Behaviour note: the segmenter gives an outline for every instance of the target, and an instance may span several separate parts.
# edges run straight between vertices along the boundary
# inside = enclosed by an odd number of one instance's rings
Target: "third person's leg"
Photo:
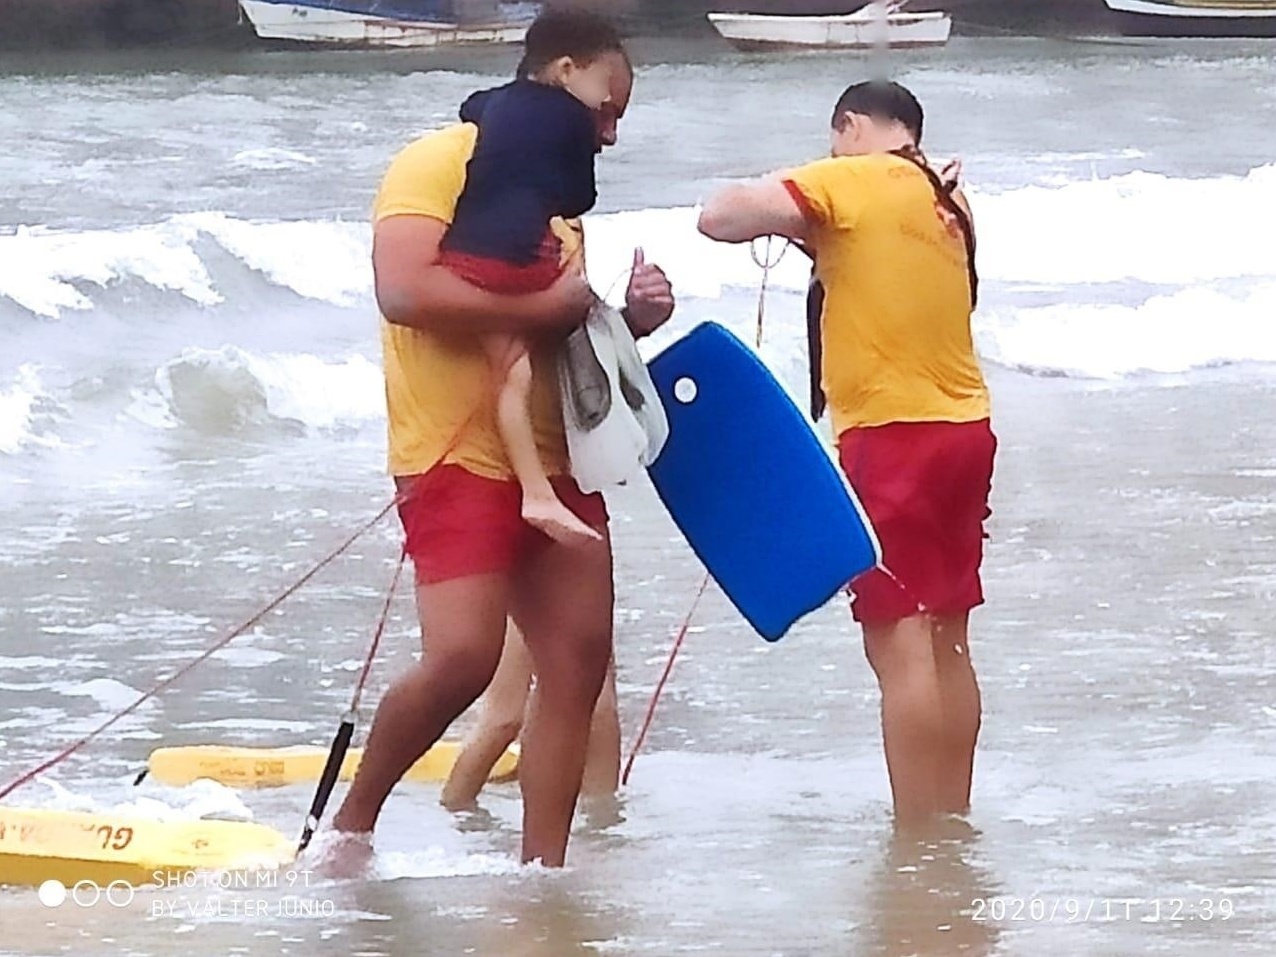
[[[509,746],[517,739],[522,728],[532,676],[531,657],[516,627],[510,622],[506,630],[504,648],[494,676],[480,700],[477,722],[466,738],[457,759],[442,790],[441,803],[450,810],[460,810],[472,807],[496,764]]]
[[[332,824],[335,830],[348,833],[371,832],[386,798],[405,772],[440,738],[449,725],[480,695],[489,682],[499,660],[506,619],[508,580],[504,573],[476,575],[435,584],[418,584],[417,601],[422,630],[423,652],[421,659],[391,685],[377,710],[357,774]]]

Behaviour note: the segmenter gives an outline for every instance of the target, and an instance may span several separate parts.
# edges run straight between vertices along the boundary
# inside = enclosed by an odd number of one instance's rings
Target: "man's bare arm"
[[[778,235],[797,240],[806,238],[807,224],[802,210],[783,182],[781,173],[760,181],[727,186],[711,197],[703,206],[698,225],[700,232],[712,239],[731,243],[746,242],[765,235]]]
[[[398,215],[381,220],[374,228],[373,255],[376,297],[383,316],[393,324],[442,334],[463,333],[479,334],[500,333],[517,335],[572,327],[583,320],[595,297],[580,270],[569,267],[553,286],[542,292],[518,296],[497,295],[473,286],[439,264],[440,245],[448,227],[444,222],[427,216]]]

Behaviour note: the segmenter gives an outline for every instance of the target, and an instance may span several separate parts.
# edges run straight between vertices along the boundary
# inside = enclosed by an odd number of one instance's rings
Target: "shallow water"
[[[12,953],[479,954],[1040,955],[1269,955],[1275,948],[1276,652],[1267,637],[1276,582],[1276,339],[1271,331],[1276,136],[1259,121],[1276,101],[1272,48],[1245,44],[1087,44],[967,40],[892,64],[927,102],[931,153],[964,156],[980,231],[984,299],[975,332],[991,378],[1001,445],[986,575],[989,605],[976,615],[973,648],[987,708],[971,818],[922,846],[892,842],[873,684],[844,607],[832,605],[767,647],[713,589],[701,608],[631,783],[618,801],[582,812],[565,874],[516,867],[519,803],[511,785],[490,789],[478,814],[452,819],[429,787],[403,786],[388,806],[374,881],[226,892],[206,887],[142,895],[128,908],[44,908],[31,890],[0,890],[1,949]],[[511,64],[488,56],[441,73],[405,57],[234,55],[151,68],[118,60],[44,62],[0,77],[0,177],[0,444],[0,782],[89,730],[247,617],[385,503],[383,411],[364,222],[377,177],[393,151]],[[601,161],[602,206],[588,223],[591,277],[603,291],[619,277],[636,241],[669,268],[682,301],[676,322],[652,349],[708,317],[750,334],[758,274],[745,251],[716,249],[693,238],[691,206],[717,182],[821,153],[830,101],[865,65],[843,57],[741,57],[695,46],[649,47],[621,145]],[[301,826],[307,788],[245,794],[130,784],[159,743],[326,743],[346,705],[397,551],[397,529],[388,521],[254,630],[45,778],[10,799],[26,806],[113,806],[145,796],[172,806],[241,808],[290,834]],[[645,485],[610,496],[617,543],[617,642],[627,747],[702,573]],[[763,355],[796,392],[802,388],[800,257],[787,255],[774,273]],[[400,598],[373,679],[373,698],[417,647],[411,603]]]

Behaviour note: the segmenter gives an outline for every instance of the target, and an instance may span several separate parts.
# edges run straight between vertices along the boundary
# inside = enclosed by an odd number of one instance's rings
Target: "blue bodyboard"
[[[823,605],[854,578],[878,564],[881,552],[869,522],[806,418],[755,354],[722,326],[711,322],[702,324],[651,361],[648,366],[670,421],[669,440],[649,471],[660,498],[696,554],[739,611],[766,641],[778,641],[798,619]]]

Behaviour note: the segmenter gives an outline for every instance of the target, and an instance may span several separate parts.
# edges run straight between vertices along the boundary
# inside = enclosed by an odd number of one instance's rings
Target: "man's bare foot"
[[[546,499],[524,495],[522,516],[525,521],[557,542],[572,546],[582,546],[602,540],[602,536],[578,517],[560,501],[556,498]]]
[[[326,828],[317,835],[300,860],[308,870],[325,879],[341,880],[366,878],[370,874],[373,855],[372,834],[345,832]]]

